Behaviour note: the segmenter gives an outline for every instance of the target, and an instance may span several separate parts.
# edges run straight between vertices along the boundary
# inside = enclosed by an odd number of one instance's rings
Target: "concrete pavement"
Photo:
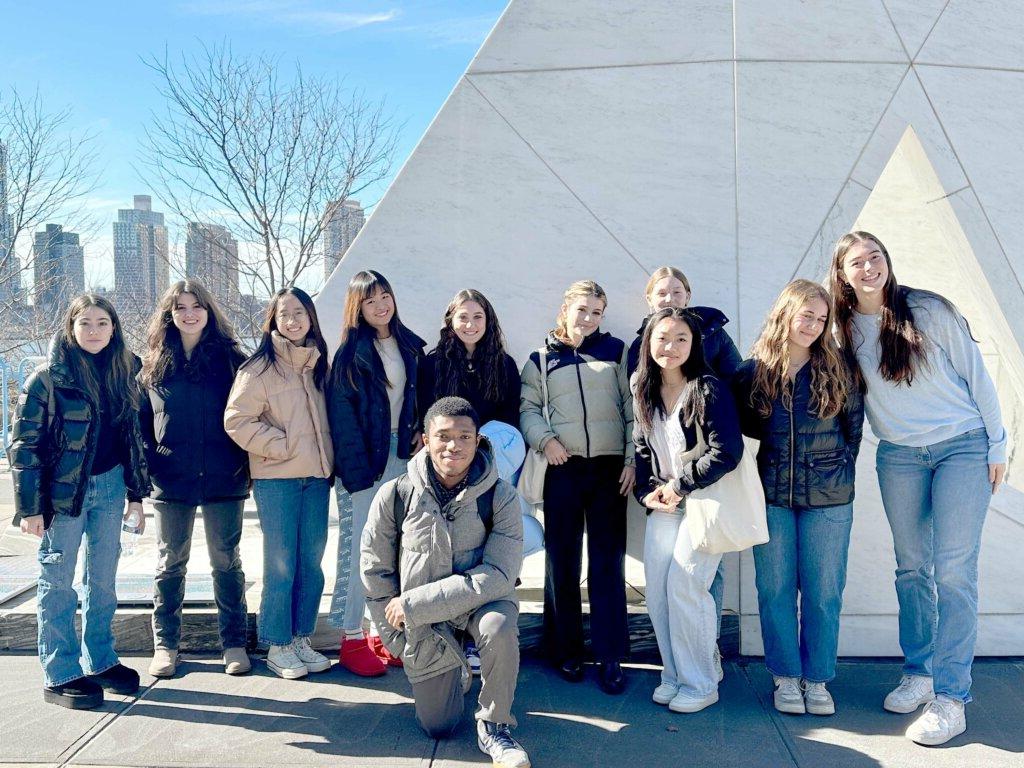
[[[300,681],[280,681],[258,660],[252,675],[234,679],[223,674],[218,659],[187,656],[176,679],[158,681],[145,674],[146,657],[125,659],[143,673],[144,688],[138,697],[112,697],[99,712],[73,712],[42,703],[38,662],[32,655],[0,655],[4,695],[0,707],[0,764],[46,766],[125,766],[230,768],[256,766],[355,766],[456,768],[489,764],[474,744],[471,691],[464,720],[454,738],[435,743],[416,728],[407,683],[401,671],[391,670],[383,679],[361,680],[338,668]],[[591,679],[580,685],[567,684],[534,659],[524,660],[515,709],[520,722],[517,732],[537,768],[592,766],[805,768],[965,768],[1019,768],[1024,762],[1024,665],[1013,661],[979,662],[975,667],[975,702],[968,706],[969,731],[943,748],[919,748],[901,735],[913,717],[887,714],[879,707],[884,694],[900,675],[896,663],[844,662],[832,687],[839,713],[832,718],[780,715],[770,707],[770,679],[761,662],[743,659],[727,663],[720,703],[697,715],[676,715],[648,700],[658,676],[655,667],[630,667],[627,692],[615,698],[602,694]]]

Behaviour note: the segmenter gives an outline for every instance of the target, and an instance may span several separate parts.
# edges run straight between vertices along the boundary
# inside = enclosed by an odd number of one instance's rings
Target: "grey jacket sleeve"
[[[543,408],[543,390],[540,371],[532,354],[523,367],[521,378],[520,427],[525,440],[530,447],[538,451],[542,450],[548,441],[557,436],[545,419]]]
[[[471,612],[487,603],[507,597],[513,593],[515,582],[520,573],[523,556],[523,530],[521,509],[515,489],[500,480],[494,496],[493,525],[485,544],[480,564],[464,573],[456,573],[436,581],[413,588],[403,593],[401,599],[405,614],[407,627],[412,628],[450,620]]]
[[[395,497],[397,493],[397,480],[392,480],[382,485],[374,497],[360,541],[360,569],[361,579],[366,589],[367,606],[372,619],[385,643],[394,653],[402,635],[400,630],[389,625],[385,616],[385,608],[390,600],[399,595],[399,538],[394,513]]]

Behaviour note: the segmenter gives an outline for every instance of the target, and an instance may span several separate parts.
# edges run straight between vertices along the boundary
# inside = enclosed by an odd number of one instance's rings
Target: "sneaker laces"
[[[799,697],[801,693],[799,685],[791,678],[778,678],[777,683],[777,688],[781,695],[791,697]]]
[[[503,750],[523,750],[512,736],[509,724],[486,722],[485,729],[493,744],[499,747]]]
[[[806,681],[802,681],[801,686],[804,692],[812,696],[817,696],[822,697],[827,693],[826,684],[823,682],[812,682],[804,680]]]
[[[958,713],[959,708],[955,700],[938,697],[927,704],[922,716],[922,720],[926,719],[930,722],[941,723],[948,723],[955,719]]]

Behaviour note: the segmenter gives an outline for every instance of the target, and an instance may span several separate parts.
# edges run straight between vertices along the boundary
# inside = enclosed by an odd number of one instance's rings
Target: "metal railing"
[[[26,378],[35,368],[40,361],[39,357],[25,357],[14,367],[6,358],[0,356],[0,418],[0,459],[7,460],[7,455],[12,417],[11,398],[11,384],[15,384],[19,392],[24,383]]]

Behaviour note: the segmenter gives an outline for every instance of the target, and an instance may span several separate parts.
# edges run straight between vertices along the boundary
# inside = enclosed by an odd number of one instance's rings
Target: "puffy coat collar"
[[[72,389],[88,397],[87,391],[82,387],[74,376],[69,358],[71,352],[63,331],[58,331],[50,340],[47,353],[47,367],[54,386],[66,389]]]
[[[354,353],[357,360],[365,367],[372,367],[376,353],[374,346],[374,341],[376,337],[375,331],[367,325],[360,325],[357,331]],[[409,348],[423,350],[427,343],[417,335],[404,326],[398,325],[394,332],[401,351]]]
[[[570,352],[574,350],[582,354],[586,354],[591,350],[599,346],[607,339],[611,338],[611,334],[597,330],[584,338],[579,347],[574,347],[559,339],[552,334],[549,334],[546,339],[546,347],[551,352]]]
[[[321,355],[313,342],[308,338],[303,346],[296,346],[276,330],[271,332],[271,337],[275,355],[294,370],[300,373],[313,369]]]
[[[694,306],[692,307],[686,307],[686,310],[697,317],[700,325],[701,333],[706,336],[724,327],[729,321],[728,317],[721,311],[715,308],[700,306]],[[637,336],[642,335],[654,312],[645,317],[637,331]]]
[[[456,496],[455,502],[474,501],[498,481],[498,474],[496,465],[493,459],[491,446],[486,437],[481,437],[480,443],[469,472],[469,485]],[[430,489],[431,484],[428,475],[429,450],[425,448],[417,453],[408,463],[408,474],[418,495]]]

